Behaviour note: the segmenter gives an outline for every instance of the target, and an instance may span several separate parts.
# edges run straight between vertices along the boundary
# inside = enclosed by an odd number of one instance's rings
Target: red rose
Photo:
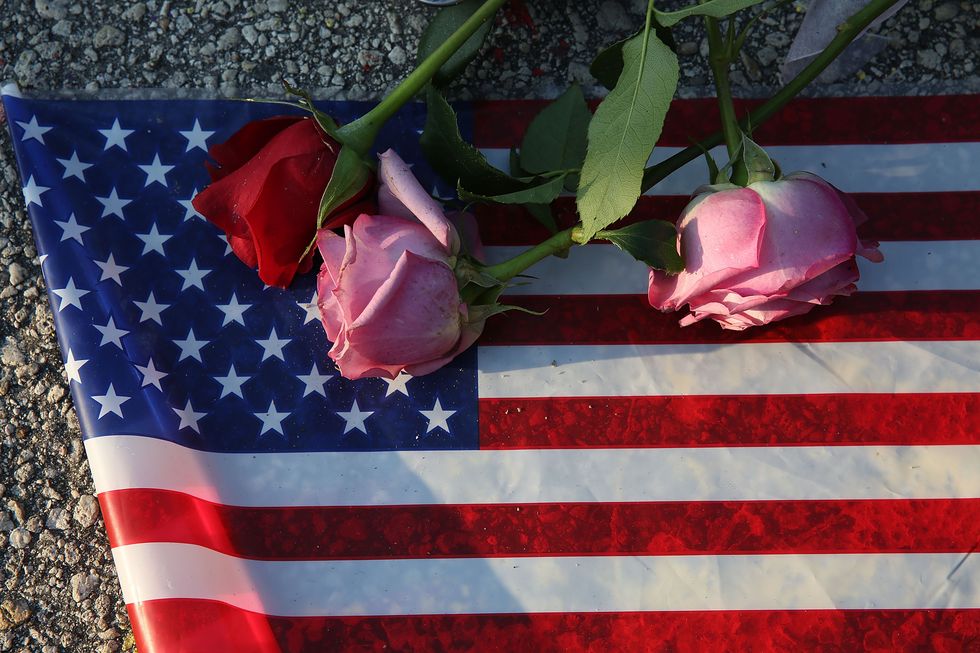
[[[207,165],[212,183],[193,198],[193,207],[226,233],[232,250],[247,265],[258,268],[258,276],[267,284],[286,288],[296,274],[308,271],[312,265],[313,250],[303,259],[303,254],[315,237],[317,229],[317,215],[322,194],[333,172],[340,145],[321,130],[315,120],[305,117],[279,116],[248,123],[224,143],[212,146],[208,152],[219,166]],[[374,185],[374,177],[354,197],[331,214],[323,227],[334,228],[352,222],[360,213],[374,213],[374,201],[368,196]]]

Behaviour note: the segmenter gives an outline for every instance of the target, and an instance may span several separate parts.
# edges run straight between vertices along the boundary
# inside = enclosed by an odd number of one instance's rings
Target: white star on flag
[[[37,185],[31,175],[28,180],[27,185],[23,187],[23,193],[25,201],[25,205],[29,208],[30,204],[33,203],[42,206],[41,195],[49,190],[51,188]]]
[[[297,302],[297,305],[306,313],[304,317],[304,325],[312,321],[319,320],[321,317],[318,304],[318,294],[316,290],[314,290],[311,300],[308,302]]]
[[[100,281],[111,280],[115,281],[118,285],[122,286],[121,277],[121,273],[129,270],[129,267],[118,265],[114,260],[114,255],[110,253],[106,261],[93,261],[101,269],[101,273]]]
[[[54,221],[63,231],[60,242],[71,239],[77,241],[80,245],[84,245],[82,234],[91,228],[78,223],[73,212],[69,217],[68,221],[64,222],[60,221]]]
[[[154,362],[151,357],[145,366],[135,365],[136,369],[142,374],[143,378],[141,383],[141,387],[152,385],[162,391],[162,384],[159,382],[169,374],[156,369]]]
[[[123,418],[122,405],[131,399],[131,397],[117,395],[112,384],[110,383],[105,395],[93,395],[92,399],[100,404],[101,408],[98,417],[100,419],[111,412]]]
[[[192,129],[187,131],[178,131],[188,141],[185,152],[188,152],[195,148],[200,148],[206,152],[208,148],[206,140],[217,132],[204,130],[200,126],[199,120],[195,118],[194,124]]]
[[[162,246],[172,237],[172,234],[160,234],[155,223],[153,223],[149,233],[145,234],[134,234],[145,243],[141,255],[145,255],[150,252],[155,251],[166,257],[166,254]]]
[[[282,351],[283,347],[291,341],[287,339],[281,339],[278,335],[274,326],[268,339],[255,340],[263,349],[263,353],[262,362],[272,357],[276,357],[285,362],[284,355]]]
[[[189,199],[176,200],[185,210],[184,221],[188,221],[194,218],[205,220],[205,217],[196,210],[193,205],[193,198],[196,194],[195,191]]]
[[[452,433],[448,424],[448,419],[458,411],[452,410],[444,410],[438,398],[437,398],[432,410],[420,410],[419,412],[428,419],[428,426],[426,433],[430,432],[439,427],[447,432],[445,433]]]
[[[206,340],[197,340],[193,332],[193,327],[189,331],[187,338],[180,340],[174,340],[174,343],[179,347],[181,351],[178,362],[187,358],[193,358],[203,363],[200,350],[211,342]]]
[[[35,115],[31,117],[30,122],[17,121],[17,123],[24,131],[21,141],[25,142],[31,139],[36,140],[45,145],[43,135],[52,129],[52,126],[40,126]]]
[[[244,326],[245,324],[243,316],[244,312],[253,306],[250,304],[240,304],[235,293],[234,292],[228,304],[220,305],[215,306],[224,313],[224,318],[221,326],[225,326],[232,322],[237,322]]]
[[[65,365],[64,365],[69,382],[74,381],[81,384],[81,380],[79,371],[88,361],[88,359],[75,359],[73,352],[70,348]]]
[[[95,164],[83,163],[78,158],[77,151],[73,151],[72,155],[70,159],[56,159],[65,169],[63,175],[63,179],[67,179],[71,177],[76,177],[85,183],[84,171]]]
[[[81,310],[80,298],[90,293],[89,290],[80,289],[76,287],[72,278],[69,278],[67,285],[62,289],[52,289],[52,292],[58,296],[61,300],[59,307],[59,313],[69,306],[74,306]]]
[[[263,435],[269,431],[275,431],[284,436],[282,428],[282,421],[291,414],[287,412],[278,412],[275,405],[274,400],[271,400],[268,411],[264,413],[254,413],[256,417],[260,419],[262,423],[259,435]]]
[[[93,325],[102,335],[100,347],[110,343],[115,345],[120,349],[124,349],[120,339],[130,332],[116,327],[113,317],[110,315],[105,325]]]
[[[199,269],[196,260],[192,259],[189,268],[184,270],[175,270],[184,280],[181,289],[183,291],[191,287],[196,287],[204,291],[203,280],[205,276],[213,271],[209,269]]]
[[[106,217],[111,215],[115,215],[125,220],[123,208],[133,201],[129,199],[120,199],[115,188],[113,187],[108,197],[95,197],[103,206],[103,210],[100,217]]]
[[[172,165],[163,165],[160,160],[159,154],[156,154],[151,164],[137,166],[148,176],[143,187],[148,187],[153,183],[159,183],[167,188],[166,174],[176,166]]]
[[[124,151],[128,151],[127,145],[125,139],[135,131],[121,128],[118,118],[115,119],[111,128],[97,130],[107,139],[104,147],[104,151],[108,150],[112,147],[118,147]]]
[[[172,409],[180,418],[178,429],[190,428],[199,434],[200,433],[198,421],[206,415],[206,412],[197,412],[193,410],[190,400],[188,399],[183,409],[172,407]]]
[[[326,382],[334,376],[321,374],[317,364],[314,361],[309,375],[297,375],[297,378],[303,382],[305,386],[303,397],[313,393],[317,393],[326,398],[325,386]]]
[[[237,395],[244,400],[244,396],[241,388],[243,384],[251,378],[250,376],[239,376],[232,363],[228,375],[220,377],[214,377],[217,382],[222,386],[222,390],[219,399],[229,395]]]
[[[375,413],[372,411],[362,411],[355,398],[350,411],[337,411],[337,415],[345,420],[345,427],[344,434],[354,430],[360,430],[367,435],[365,420]]]
[[[413,377],[410,375],[402,372],[393,379],[381,378],[388,386],[386,390],[385,397],[387,397],[395,393],[401,393],[408,397],[410,396],[407,388],[407,384]]]
[[[155,300],[153,292],[151,291],[146,301],[142,302],[134,300],[134,304],[141,310],[141,323],[148,320],[152,320],[163,326],[161,312],[171,306],[167,304],[160,304]]]

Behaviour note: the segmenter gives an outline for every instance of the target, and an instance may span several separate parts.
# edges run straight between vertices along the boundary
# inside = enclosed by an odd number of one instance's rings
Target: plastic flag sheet
[[[859,293],[799,318],[743,332],[724,332],[711,322],[685,328],[646,305],[646,269],[607,243],[590,244],[537,265],[507,299],[545,315],[511,314],[491,319],[478,345],[432,376],[347,382],[330,363],[311,272],[287,290],[267,287],[231,253],[222,235],[194,211],[189,199],[207,183],[206,150],[250,120],[284,112],[283,106],[229,100],[30,98],[7,86],[3,100],[70,385],[120,581],[141,652],[313,652],[351,649],[428,650],[971,650],[980,637],[980,507],[980,96],[798,100],[755,133],[784,170],[809,169],[850,193],[871,218],[860,235],[880,240],[885,263],[863,266]],[[501,168],[541,103],[515,101],[459,104],[462,132]],[[548,235],[519,208],[476,207],[489,259],[501,260]],[[452,193],[426,166],[417,145],[425,108],[410,105],[387,126],[378,147],[395,147],[439,198]],[[713,100],[675,102],[654,157],[663,159],[717,124]],[[643,196],[633,216],[675,219],[691,191],[707,178],[704,162],[694,162]],[[334,102],[323,107],[343,122],[364,111],[364,105]],[[575,198],[559,199],[559,223],[572,224]]]

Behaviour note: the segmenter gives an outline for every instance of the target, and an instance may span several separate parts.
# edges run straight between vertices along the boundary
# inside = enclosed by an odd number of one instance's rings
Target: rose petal
[[[853,258],[851,258],[813,279],[793,289],[785,297],[800,302],[820,304],[829,304],[833,297],[837,295],[849,295],[856,290],[855,284],[859,278],[859,270]]]
[[[209,147],[208,154],[217,162],[218,166],[207,165],[212,181],[216,181],[228,175],[244,165],[269,143],[272,138],[287,128],[304,119],[302,116],[276,116],[270,118],[248,122],[225,142],[215,144]]]
[[[760,326],[772,322],[807,313],[814,308],[815,304],[804,302],[799,302],[787,299],[772,299],[765,303],[744,311],[740,311],[727,316],[720,316],[714,319],[724,328],[731,330],[743,330],[751,326]]]
[[[347,227],[348,252],[351,260],[345,259],[338,274],[337,291],[338,299],[349,313],[347,320],[355,321],[390,275],[404,252],[410,251],[417,255],[437,261],[444,261],[447,255],[442,246],[422,224],[412,220],[387,216],[361,216],[352,227]]]
[[[784,179],[797,179],[809,181],[830,189],[835,192],[847,210],[856,228],[870,219],[849,194],[845,193],[829,182],[816,175],[806,171],[798,171],[784,177]]]
[[[655,271],[650,276],[648,299],[651,305],[662,310],[671,310],[734,276],[757,267],[760,242],[766,229],[766,218],[763,204],[758,195],[749,189],[725,190],[697,198],[685,211],[678,223],[680,231],[680,248],[685,258],[685,270],[673,278]]]
[[[785,292],[811,279],[853,256],[857,243],[853,222],[835,192],[829,187],[803,180],[784,180],[777,182],[758,182],[750,186],[764,200],[767,219],[758,268],[728,280],[726,286],[742,294],[762,294],[770,296]]]
[[[245,164],[197,194],[193,200],[194,208],[230,236],[250,241],[260,277],[266,284],[284,286],[288,284],[301,266],[309,266],[310,262],[300,260],[314,235],[320,196],[332,172],[334,159],[325,146],[312,120],[302,119],[276,134],[267,145]],[[253,262],[252,252],[245,245],[229,241],[246,264]]]
[[[348,342],[345,331],[341,331],[328,354],[335,363],[343,376],[348,379],[355,380],[372,377],[384,377],[393,379],[402,371],[402,365],[382,365],[365,357]]]
[[[324,269],[328,271],[329,277],[335,285],[339,277],[340,269],[345,257],[347,249],[346,239],[340,236],[333,231],[328,229],[322,229],[317,232],[317,246],[324,263]]]
[[[404,364],[408,365],[438,358],[451,351],[460,339],[462,322],[459,312],[460,301],[455,276],[447,265],[404,251],[390,277],[379,289],[369,304],[346,330],[347,340],[364,358],[380,365]]]
[[[397,201],[426,226],[451,256],[457,254],[460,246],[459,237],[453,225],[446,217],[440,205],[421,186],[406,163],[394,151],[390,149],[380,155],[379,177],[382,185],[388,192],[379,194],[379,201],[393,211],[398,211],[397,207],[392,206],[392,200]]]
[[[485,323],[485,319],[472,323],[465,323],[461,335],[456,347],[445,356],[429,361],[406,367],[406,372],[413,376],[420,376],[436,371],[450,362],[467,349],[473,345],[482,333]],[[467,314],[466,304],[460,304],[461,317],[465,322]]]

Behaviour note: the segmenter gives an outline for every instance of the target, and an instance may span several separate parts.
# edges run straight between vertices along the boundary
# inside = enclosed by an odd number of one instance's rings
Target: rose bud
[[[218,165],[207,165],[212,183],[193,198],[193,207],[225,233],[233,252],[249,267],[258,267],[258,275],[265,284],[287,287],[296,274],[308,271],[312,265],[313,250],[307,251],[317,232],[317,216],[322,195],[334,169],[340,145],[323,132],[313,118],[293,116],[279,116],[248,123],[225,142],[211,147],[208,152]],[[334,228],[350,222],[360,213],[372,210],[373,203],[368,196],[374,185],[372,177],[356,195],[328,217],[325,228]]]
[[[393,378],[403,371],[418,376],[439,369],[472,344],[482,332],[485,318],[476,319],[461,297],[454,269],[461,250],[461,240],[467,240],[466,254],[479,254],[479,240],[470,224],[455,224],[445,216],[441,206],[426,193],[404,162],[391,149],[380,156],[378,205],[382,215],[360,215],[352,225],[345,225],[343,237],[325,228],[318,233],[318,245],[324,261],[318,280],[319,305],[325,330],[333,345],[329,353],[344,377],[351,379],[380,376]]]
[[[829,304],[834,296],[854,293],[859,276],[855,254],[875,262],[883,260],[875,242],[858,240],[855,227],[868,219],[851,199],[817,176],[800,171],[776,181],[760,181],[745,187],[705,187],[687,206],[677,222],[678,250],[685,259],[685,269],[674,277],[651,269],[648,296],[651,306],[669,312],[688,304],[692,313],[679,321],[683,327],[710,317],[726,329],[741,330],[809,312],[814,306]]]

